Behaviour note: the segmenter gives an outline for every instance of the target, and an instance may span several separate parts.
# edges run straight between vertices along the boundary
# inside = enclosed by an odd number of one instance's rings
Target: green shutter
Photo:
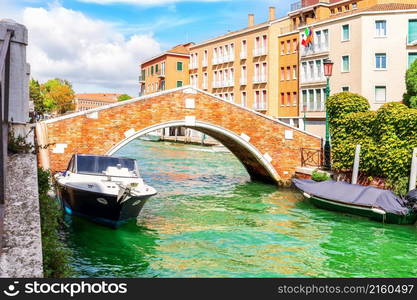
[[[177,87],[182,87],[183,86],[183,82],[181,81],[177,81]]]
[[[409,20],[408,35],[408,42],[410,43],[416,41],[417,41],[417,20]]]
[[[417,61],[417,53],[409,53],[408,56],[408,67],[410,67],[413,63],[416,59]]]
[[[177,69],[178,71],[182,71],[183,69],[183,63],[181,62],[177,62]]]
[[[157,63],[155,67],[155,71],[157,74],[159,70],[157,69],[159,69],[159,65]]]

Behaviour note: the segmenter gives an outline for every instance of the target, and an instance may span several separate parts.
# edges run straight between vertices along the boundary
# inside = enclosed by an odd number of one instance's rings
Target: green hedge
[[[395,191],[402,194],[406,193],[406,180],[409,176],[412,152],[417,146],[417,109],[412,109],[400,103],[386,103],[377,111],[370,111],[368,102],[365,98],[355,94],[344,92],[330,96],[326,104],[329,114],[329,120],[332,137],[332,150],[333,168],[338,171],[348,171],[352,169],[356,144],[361,144],[360,170],[371,176],[378,176],[386,178]]]
[[[57,278],[68,277],[73,274],[72,270],[69,263],[71,254],[70,250],[66,247],[61,229],[62,221],[62,213],[56,201],[47,195],[47,194],[50,189],[50,173],[40,168],[39,167],[38,172],[39,201],[40,205],[41,226],[43,261],[44,277],[53,278]]]

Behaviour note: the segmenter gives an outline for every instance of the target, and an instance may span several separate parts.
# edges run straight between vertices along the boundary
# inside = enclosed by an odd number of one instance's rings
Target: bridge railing
[[[301,159],[301,166],[304,167],[319,167],[323,166],[323,157],[324,157],[322,149],[312,148],[302,148],[300,149]]]
[[[6,184],[7,148],[8,142],[9,105],[9,94],[10,72],[10,40],[13,35],[13,31],[7,29],[0,51],[0,117],[1,121],[0,132],[1,145],[0,150],[0,161],[0,205],[4,203]]]

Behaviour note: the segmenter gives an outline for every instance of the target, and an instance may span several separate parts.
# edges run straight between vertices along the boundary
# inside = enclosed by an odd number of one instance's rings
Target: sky
[[[277,17],[285,16],[291,3],[297,0],[0,0],[0,19],[12,19],[28,27],[29,39],[27,58],[31,66],[31,77],[42,82],[55,77],[70,80],[76,93],[92,93],[99,92],[126,93],[132,96],[137,96],[139,91],[138,83],[139,69],[141,62],[178,44],[189,42],[200,42],[219,35],[246,27],[248,13],[254,13],[256,24],[268,20],[268,6],[276,6]]]

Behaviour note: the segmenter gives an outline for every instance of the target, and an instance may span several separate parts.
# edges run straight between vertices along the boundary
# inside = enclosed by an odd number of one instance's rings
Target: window
[[[289,65],[287,68],[287,73],[286,80],[291,80],[291,68]]]
[[[284,55],[285,53],[285,43],[283,40],[281,43],[281,55]]]
[[[316,60],[316,70],[317,78],[320,79],[323,77],[322,71],[322,67],[321,60]]]
[[[416,59],[417,61],[417,52],[413,53],[408,53],[408,67],[410,67],[413,63]]]
[[[350,70],[350,57],[348,56],[342,56],[342,69],[341,67],[342,72],[349,72]]]
[[[289,40],[287,40],[287,47],[286,51],[287,49],[287,54],[290,54],[291,50],[291,41]]]
[[[183,63],[181,62],[177,62],[177,71],[182,71],[183,69]],[[178,81],[177,82],[178,84]]]
[[[331,14],[334,14],[335,12],[335,10],[333,9],[331,9]]]
[[[182,87],[183,86],[183,82],[181,81],[177,81],[176,83],[176,87]]]
[[[315,107],[314,98],[314,91],[315,90],[311,89],[309,90],[308,91],[308,95],[309,95],[308,99],[309,103],[308,107],[310,111],[313,111]]]
[[[285,104],[285,94],[283,93],[281,93],[281,106],[284,106]]]
[[[293,106],[297,106],[298,103],[297,92],[293,92]]]
[[[339,7],[337,8],[339,13],[343,12],[342,11],[342,7]]]
[[[230,99],[229,97],[230,102],[232,102],[233,104],[234,100],[234,93],[230,93]]]
[[[345,10],[348,11],[350,10],[350,6],[349,5],[345,5]]]
[[[246,93],[244,90],[241,95],[241,105],[245,107],[247,106],[247,102]]]
[[[323,41],[324,45],[324,48],[327,49],[328,49],[329,43],[329,36],[328,29],[326,29],[321,32],[323,32],[324,42]]]
[[[297,39],[293,39],[293,52],[296,53],[297,52],[298,44]]]
[[[322,110],[322,89],[316,89],[316,105],[315,109],[319,111]]]
[[[350,38],[350,32],[349,25],[347,24],[342,26],[342,41],[348,41]]]
[[[379,21],[375,21],[376,31],[376,36],[379,37],[385,37],[386,35],[386,21],[384,20],[377,20]]]
[[[387,67],[387,63],[386,54],[384,53],[378,53],[380,54],[375,54],[375,68],[378,69],[386,69]]]
[[[159,68],[159,64],[156,64],[155,67],[155,71],[158,75]]]
[[[356,9],[357,7],[357,3],[355,2],[353,3],[352,4],[352,9]]]
[[[281,81],[285,80],[285,71],[284,67],[281,67]]]
[[[296,80],[297,78],[297,66],[295,65],[293,65],[293,79]]]
[[[303,108],[303,111],[306,111],[307,107],[307,92],[308,91],[304,90],[302,92]]]
[[[376,86],[375,89],[375,102],[378,103],[385,103],[386,101],[386,86]]]
[[[155,74],[154,73],[154,66],[151,66],[151,75]]]
[[[408,29],[408,43],[410,43],[417,42],[417,20],[409,20]]]
[[[287,106],[290,106],[291,104],[291,93],[289,92],[287,92]]]
[[[344,86],[343,88],[342,86],[342,92],[349,92],[350,88],[348,86]]]
[[[163,91],[165,90],[165,80],[162,80],[161,83],[160,89]]]

